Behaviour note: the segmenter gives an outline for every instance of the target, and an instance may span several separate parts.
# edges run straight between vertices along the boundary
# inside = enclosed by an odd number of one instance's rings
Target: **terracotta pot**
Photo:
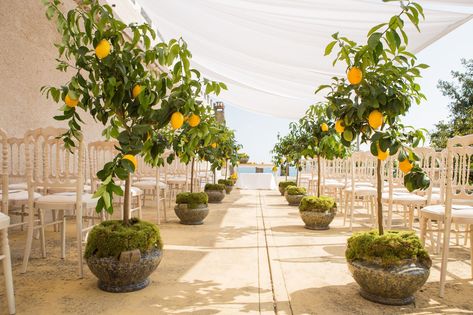
[[[305,224],[305,228],[315,230],[325,230],[329,229],[329,225],[333,220],[336,214],[337,209],[336,210],[336,206],[329,211],[322,212],[312,211],[300,211],[301,218]]]
[[[289,205],[294,206],[299,206],[302,199],[302,198],[306,196],[307,195],[289,195],[286,193],[285,192],[285,197]]]
[[[191,225],[198,225],[203,224],[203,221],[207,216],[209,212],[208,206],[205,204],[200,204],[193,208],[189,208],[187,204],[177,204],[174,209],[176,214],[180,220],[180,224]]]
[[[419,263],[414,263],[407,261],[403,264],[399,266],[388,268],[371,263],[360,261],[347,262],[349,269],[355,280],[360,286],[360,293],[365,299],[382,304],[393,305],[404,305],[412,303],[415,299],[413,294],[423,286],[429,277],[430,268]]]
[[[149,276],[158,266],[162,258],[163,254],[162,250],[154,249],[147,253],[141,254],[141,258],[137,261],[121,261],[115,257],[109,257],[99,258],[92,256],[86,259],[88,267],[91,271],[98,279],[98,287],[102,290],[115,293],[136,291],[145,288],[150,283]]]
[[[208,196],[208,202],[211,203],[219,203],[224,199],[225,195],[226,195],[225,190],[205,190],[205,192]]]

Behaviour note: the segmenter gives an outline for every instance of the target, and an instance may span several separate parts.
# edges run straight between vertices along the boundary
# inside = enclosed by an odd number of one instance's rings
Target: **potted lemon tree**
[[[176,112],[190,114],[201,106],[193,101],[197,89],[206,88],[208,93],[219,92],[221,84],[200,79],[200,73],[189,67],[191,55],[184,41],[173,39],[166,43],[151,44],[156,34],[149,25],[126,24],[115,18],[111,7],[94,0],[85,0],[64,15],[59,0],[52,0],[45,3],[47,18],[55,20],[61,40],[55,45],[59,53],[57,69],[72,75],[61,87],[46,86],[42,88],[43,93],[62,105],[55,119],[67,122],[69,129],[63,136],[66,148],[75,147],[75,140],[81,137],[82,124],[81,113],[89,115],[104,125],[103,135],[118,140],[117,149],[119,153],[96,174],[102,183],[94,195],[98,200],[96,210],[113,214],[113,199],[115,195],[124,196],[123,211],[123,220],[105,221],[93,228],[89,235],[85,252],[86,261],[93,274],[99,278],[99,288],[112,292],[126,292],[142,289],[149,284],[148,276],[156,269],[162,257],[162,243],[158,227],[153,223],[130,218],[130,197],[131,175],[137,167],[135,155],[143,155],[146,162],[154,166],[164,164],[162,153],[169,144],[161,132]],[[125,181],[125,192],[121,188],[118,179]],[[170,69],[167,73],[157,69]]]
[[[359,136],[362,142],[369,143],[371,152],[378,159],[376,175],[377,179],[377,205],[378,231],[357,233],[349,238],[346,253],[349,268],[360,287],[362,296],[369,300],[381,303],[398,305],[410,303],[414,300],[413,294],[423,285],[428,278],[431,260],[414,232],[384,231],[382,205],[382,173],[383,161],[390,155],[396,155],[405,174],[404,183],[408,190],[425,189],[429,186],[430,180],[416,162],[418,158],[412,150],[424,139],[422,131],[413,128],[407,129],[400,123],[400,116],[405,114],[414,102],[418,104],[424,97],[416,80],[420,75],[421,70],[428,66],[421,64],[417,64],[415,55],[407,51],[408,37],[404,29],[408,20],[419,30],[419,18],[423,16],[423,8],[413,1],[400,1],[400,11],[388,21],[374,27],[368,32],[366,44],[359,44],[336,33],[332,35],[333,39],[326,47],[325,54],[329,54],[337,47],[335,62],[344,62],[347,66],[347,78],[334,78],[330,85],[321,86],[318,90],[328,88],[329,112],[336,120],[343,144],[349,146],[354,138]]]

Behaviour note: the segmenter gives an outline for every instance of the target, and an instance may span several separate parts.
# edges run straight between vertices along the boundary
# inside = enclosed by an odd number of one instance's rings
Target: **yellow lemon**
[[[195,127],[198,126],[201,120],[199,116],[195,114],[193,114],[189,117],[188,122],[191,127]]]
[[[374,110],[370,112],[368,119],[369,124],[373,129],[377,129],[382,126],[384,118],[382,113],[377,110]]]
[[[100,59],[106,58],[110,53],[111,47],[110,43],[106,39],[102,39],[95,48],[95,52],[97,57]]]
[[[413,164],[406,158],[406,159],[399,163],[399,167],[401,171],[405,174],[409,173],[412,169],[413,168]]]
[[[123,156],[123,159],[126,159],[132,162],[134,166],[135,171],[137,168],[137,161],[136,157],[130,154],[127,154]]]
[[[345,129],[345,127],[343,125],[343,121],[344,120],[340,119],[336,121],[335,125],[335,129],[337,133],[343,133]]]
[[[132,91],[132,95],[134,99],[135,98],[141,93],[142,89],[140,85],[138,84],[137,84],[133,87]]]
[[[326,123],[322,123],[321,125],[321,129],[323,132],[327,132],[329,129],[328,125]]]
[[[354,67],[350,68],[347,74],[348,82],[349,80],[350,84],[355,85],[359,84],[362,80],[363,74],[361,70],[357,67]]]
[[[68,94],[67,94],[64,99],[64,101],[67,106],[72,108],[77,106],[79,101],[76,99],[71,98]]]
[[[385,150],[387,151],[382,151],[379,145],[380,144],[377,144],[378,158],[378,159],[382,161],[386,160],[386,159],[389,155],[389,149]]]
[[[215,142],[211,144],[212,149],[213,148],[217,148],[217,142],[216,144]]]
[[[176,112],[172,114],[171,119],[171,125],[173,129],[177,129],[181,127],[182,126],[184,122],[184,118],[183,114],[179,112]]]

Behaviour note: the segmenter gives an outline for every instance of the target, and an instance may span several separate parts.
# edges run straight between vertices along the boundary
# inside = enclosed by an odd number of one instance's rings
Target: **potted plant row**
[[[289,205],[294,206],[299,206],[300,203],[303,197],[307,195],[307,190],[303,187],[299,187],[290,185],[285,188],[285,192],[284,195]]]

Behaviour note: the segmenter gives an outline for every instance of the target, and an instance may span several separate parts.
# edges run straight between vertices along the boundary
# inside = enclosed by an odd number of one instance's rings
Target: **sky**
[[[418,62],[427,64],[431,67],[422,72],[423,77],[419,82],[428,100],[418,105],[413,105],[408,113],[403,119],[404,124],[421,128],[425,128],[429,131],[433,129],[434,125],[441,120],[448,120],[448,107],[449,99],[443,96],[437,88],[438,80],[444,80],[451,81],[451,70],[462,70],[461,58],[469,59],[473,58],[473,41],[471,40],[473,32],[473,19],[466,23],[417,54]],[[228,126],[235,130],[237,141],[244,146],[241,151],[249,154],[251,162],[262,163],[260,162],[271,163],[271,151],[277,139],[277,134],[285,135],[288,131],[288,126],[291,120],[274,117],[245,110],[226,102],[225,107],[225,117]]]

